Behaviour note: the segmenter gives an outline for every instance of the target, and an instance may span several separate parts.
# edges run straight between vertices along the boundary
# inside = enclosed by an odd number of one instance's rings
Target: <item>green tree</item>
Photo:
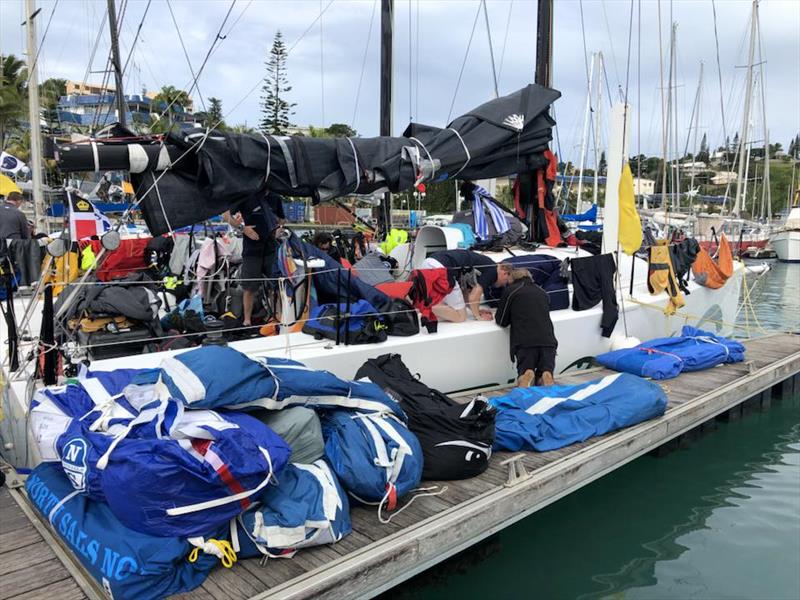
[[[357,137],[358,135],[357,131],[352,128],[348,125],[340,123],[332,123],[326,130],[329,137]]]
[[[287,64],[288,52],[279,30],[275,36],[266,64],[267,75],[262,90],[263,94],[261,100],[263,116],[259,126],[263,134],[284,135],[287,129],[292,126],[289,118],[293,113],[292,108],[297,105],[286,100],[286,95],[292,88],[289,84],[287,72]]]
[[[66,94],[66,86],[67,80],[58,78],[49,78],[39,85],[39,91],[41,102],[41,106],[45,112],[47,122],[51,125],[58,122],[58,117],[57,110],[59,99]]]
[[[701,162],[708,163],[710,158],[709,148],[707,140],[707,136],[704,132],[701,142],[699,151],[697,155],[697,160]]]
[[[257,129],[249,126],[245,123],[246,124],[238,124],[231,127],[230,131],[234,133],[241,134],[256,135]]]
[[[169,124],[172,125],[175,121],[175,117],[178,112],[188,106],[190,100],[187,92],[178,89],[170,84],[162,87],[153,100],[159,113],[165,113]]]
[[[605,151],[602,151],[600,157],[598,168],[598,175],[605,175],[607,168],[607,163]]]
[[[205,127],[216,127],[216,129],[223,130],[228,129],[223,119],[222,102],[219,98],[213,97],[209,97],[207,111],[196,114],[200,123]]]
[[[25,115],[27,106],[27,70],[24,62],[13,55],[9,55],[2,58],[0,65],[0,148],[5,148],[7,135],[18,126],[21,118]]]

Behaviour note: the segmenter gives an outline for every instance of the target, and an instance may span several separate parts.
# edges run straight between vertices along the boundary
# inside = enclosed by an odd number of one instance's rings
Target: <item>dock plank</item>
[[[0,600],[11,599],[23,594],[39,590],[54,583],[70,579],[70,574],[56,557],[44,562],[31,565],[4,575],[0,576]]]

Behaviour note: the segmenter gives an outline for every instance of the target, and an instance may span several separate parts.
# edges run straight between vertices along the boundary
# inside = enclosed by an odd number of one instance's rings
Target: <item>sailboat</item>
[[[382,59],[381,138],[297,139],[214,132],[114,142],[93,141],[59,148],[58,160],[63,171],[123,169],[133,171],[143,212],[153,236],[222,212],[244,194],[268,187],[292,195],[304,195],[323,201],[346,192],[371,193],[402,190],[427,180],[462,177],[474,180],[541,168],[554,123],[547,110],[560,94],[550,88],[552,0],[539,0],[536,83],[480,106],[442,128],[412,124],[402,137],[390,137],[391,61]],[[686,305],[675,314],[666,313],[667,294],[651,294],[648,289],[648,264],[644,258],[619,252],[619,184],[627,149],[625,120],[632,110],[619,101],[612,107],[603,239],[604,252],[613,254],[617,270],[612,301],[619,307],[619,318],[605,337],[600,326],[606,312],[601,304],[585,310],[560,309],[551,313],[559,345],[556,370],[561,371],[587,357],[642,340],[676,334],[685,323],[729,334],[737,312],[743,269],[737,262],[732,278],[716,291],[689,280]],[[447,393],[475,392],[510,385],[517,377],[508,353],[508,332],[491,321],[470,320],[463,323],[439,323],[438,332],[391,338],[378,344],[349,345],[321,339],[296,331],[285,316],[280,335],[230,342],[230,346],[250,356],[287,357],[350,379],[366,360],[387,353],[399,353],[408,367],[430,386]],[[23,443],[28,435],[24,420],[33,389],[41,384],[30,361],[16,372],[5,372],[8,382],[3,399],[8,419],[0,424],[0,437],[12,444],[5,450],[18,466],[36,462],[35,445]],[[459,246],[447,227],[427,226],[404,249],[408,267],[417,268],[431,252]],[[497,263],[514,255],[548,257],[560,261],[592,257],[581,248],[540,243],[535,250],[519,248],[485,253]],[[392,43],[391,0],[383,0],[382,52],[390,52]],[[86,362],[91,369],[106,371],[132,366],[130,356]],[[134,364],[140,368],[153,367],[181,350],[136,355]],[[43,318],[38,313],[31,319],[30,330],[36,332]],[[296,300],[283,293],[284,308]],[[70,360],[70,348],[62,348],[65,363]],[[534,220],[528,220],[532,237]]]
[[[770,242],[777,255],[778,260],[782,262],[795,263],[800,263],[800,189],[795,191],[793,203],[785,220],[781,226],[771,235]]]

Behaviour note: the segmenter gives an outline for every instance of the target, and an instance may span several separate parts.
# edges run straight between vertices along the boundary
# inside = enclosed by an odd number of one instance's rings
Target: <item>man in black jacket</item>
[[[533,282],[531,275],[527,269],[515,269],[511,274],[511,284],[506,287],[500,300],[495,316],[496,323],[504,328],[510,325],[510,351],[512,360],[516,361],[519,387],[528,387],[535,381],[536,385],[550,385],[554,383],[553,375],[558,344],[549,312],[549,301],[547,293]]]

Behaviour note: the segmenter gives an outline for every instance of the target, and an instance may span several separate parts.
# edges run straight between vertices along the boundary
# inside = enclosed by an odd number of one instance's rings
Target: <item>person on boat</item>
[[[11,239],[30,239],[31,235],[26,216],[20,209],[23,199],[22,195],[19,192],[13,191],[9,193],[4,202],[0,203],[0,239],[6,240]]]
[[[433,308],[439,319],[457,322],[466,320],[468,308],[476,320],[492,320],[492,311],[480,308],[480,304],[484,291],[492,287],[505,287],[509,282],[513,266],[507,263],[497,263],[489,257],[473,251],[460,249],[435,252],[425,259],[422,269],[432,269],[443,268],[447,270],[451,291],[440,304]],[[469,281],[468,285],[461,285],[462,280]]]
[[[554,381],[553,375],[558,344],[550,316],[548,294],[542,288],[535,284],[528,269],[514,269],[511,274],[511,282],[504,290],[495,315],[496,323],[502,327],[510,327],[510,352],[512,360],[516,362],[519,387],[530,387],[535,381],[536,385],[553,385]]]
[[[233,214],[229,211],[223,214],[223,220],[243,234],[242,263],[240,275],[243,292],[243,321],[242,325],[246,327],[252,325],[252,316],[255,296],[265,278],[275,277],[278,243],[276,239],[276,233],[285,222],[285,214],[283,208],[284,197],[276,193],[267,191],[266,195],[256,194],[240,206],[240,212]]]
[[[341,262],[341,256],[339,251],[334,242],[334,238],[330,233],[324,232],[317,232],[312,239],[312,244],[332,257],[339,262]]]

